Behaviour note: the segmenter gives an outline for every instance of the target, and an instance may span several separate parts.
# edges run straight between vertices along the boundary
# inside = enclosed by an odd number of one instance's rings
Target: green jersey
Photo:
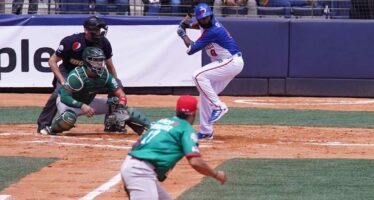
[[[120,87],[117,82],[105,67],[103,75],[99,77],[87,77],[86,67],[80,66],[82,67],[77,67],[71,71],[65,81],[65,85],[59,90],[61,97],[61,102],[71,107],[80,108],[83,103],[89,105],[95,97],[98,92],[107,90],[112,91],[116,90]]]
[[[183,119],[181,119],[175,116],[176,117],[162,119],[152,124],[149,130],[140,139],[134,146],[129,155],[142,160],[148,161],[154,166],[159,180],[162,181],[166,179],[167,174],[183,156],[192,157],[200,156],[197,136],[193,128],[190,123]]]

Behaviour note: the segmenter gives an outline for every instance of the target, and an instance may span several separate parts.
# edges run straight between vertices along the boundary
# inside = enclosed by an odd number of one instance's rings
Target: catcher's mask
[[[107,24],[101,19],[95,16],[91,16],[86,19],[84,23],[84,29],[85,27],[91,36],[93,41],[93,42],[97,42],[107,34],[108,28]]]
[[[83,51],[83,55],[82,55],[84,63],[88,70],[94,72],[97,76],[101,77],[104,72],[105,68],[105,57],[104,53],[100,48],[94,47],[88,47]]]

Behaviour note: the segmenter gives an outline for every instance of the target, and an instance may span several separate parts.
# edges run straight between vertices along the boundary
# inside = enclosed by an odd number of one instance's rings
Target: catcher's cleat
[[[222,117],[228,112],[228,108],[226,107],[220,107],[222,108],[214,109],[213,110],[210,117],[209,117],[208,121],[211,123],[218,121],[221,117]]]
[[[214,136],[214,132],[210,133],[204,133],[198,132],[197,135],[198,139],[201,140],[212,140]]]

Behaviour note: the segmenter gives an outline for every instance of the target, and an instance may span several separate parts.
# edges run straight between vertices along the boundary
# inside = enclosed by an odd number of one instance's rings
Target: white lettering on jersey
[[[152,124],[151,127],[151,129],[155,129],[160,130],[169,131],[174,127],[169,125],[156,124]]]
[[[166,119],[162,119],[157,122],[158,123],[160,124],[171,125],[175,123],[176,122],[169,119],[165,118]]]

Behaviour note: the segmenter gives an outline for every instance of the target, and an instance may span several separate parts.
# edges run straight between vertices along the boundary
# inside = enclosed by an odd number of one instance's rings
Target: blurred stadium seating
[[[270,16],[290,18],[301,18],[299,17],[342,19],[347,19],[351,18],[360,19],[374,19],[374,11],[373,0],[320,0],[309,6],[273,7],[263,4],[272,0],[257,0],[257,15],[251,15],[248,17],[266,17]],[[99,6],[96,0],[40,0],[37,14],[110,14],[114,15],[119,14],[126,14],[136,16],[144,15],[144,4],[142,0],[129,0],[129,4],[117,4],[110,0],[108,4],[101,4],[103,9],[98,9]],[[172,8],[168,0],[161,0],[161,7],[158,15],[162,16],[177,15],[182,16],[186,14],[186,8],[191,7],[191,5],[187,5],[184,0],[183,1],[180,9],[181,13],[172,13]],[[246,15],[248,8],[244,6],[224,6],[216,9],[222,9],[222,16],[228,16],[233,17]],[[0,0],[0,14],[11,14],[12,0]],[[29,1],[25,0],[23,8],[20,14],[27,14],[27,10],[29,6]],[[371,4],[363,1],[373,1]]]

